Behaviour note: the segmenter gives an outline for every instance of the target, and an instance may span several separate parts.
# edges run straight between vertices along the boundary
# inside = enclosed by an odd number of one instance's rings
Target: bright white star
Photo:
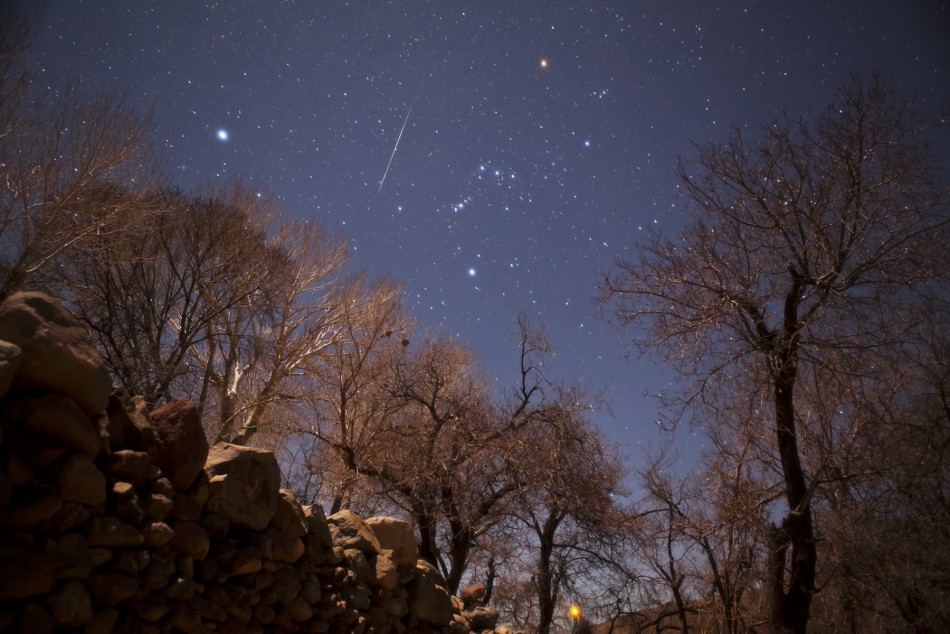
[[[216,134],[217,138],[221,141],[223,142],[228,140],[229,139],[229,135],[226,129],[219,129]]]
[[[474,277],[476,275],[476,271],[475,268],[469,268],[468,270],[468,274],[470,277]]]

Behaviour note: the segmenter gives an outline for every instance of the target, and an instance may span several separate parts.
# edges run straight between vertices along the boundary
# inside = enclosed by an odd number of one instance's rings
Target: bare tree
[[[950,585],[950,496],[950,410],[947,399],[950,364],[948,340],[940,325],[947,323],[945,315],[934,315],[933,327],[921,329],[904,357],[882,359],[874,376],[873,389],[863,385],[869,378],[851,373],[851,380],[824,387],[822,393],[835,398],[836,408],[830,410],[838,423],[817,419],[810,427],[815,448],[813,461],[821,466],[815,506],[824,528],[818,552],[828,561],[817,603],[819,624],[849,632],[892,631],[939,632],[950,626],[950,611],[942,598]],[[860,399],[846,397],[856,392]]]
[[[410,343],[413,325],[402,304],[400,285],[388,280],[369,283],[364,274],[353,278],[345,288],[345,296],[340,305],[339,331],[322,356],[307,365],[314,385],[307,398],[309,415],[300,418],[294,432],[300,442],[312,447],[310,456],[300,462],[304,471],[324,483],[324,497],[329,498],[331,513],[350,507],[359,499],[365,504],[374,487],[366,485],[367,474],[363,468],[374,454],[386,451],[387,444],[398,438],[397,419],[402,406],[388,388],[391,369]]]
[[[333,511],[348,502],[359,485],[388,500],[414,522],[419,532],[420,556],[442,569],[451,590],[457,589],[478,543],[504,516],[502,511],[517,486],[508,476],[506,440],[519,429],[539,419],[543,406],[543,380],[536,365],[539,340],[526,328],[521,329],[521,381],[501,403],[495,403],[471,349],[450,338],[425,338],[414,344],[399,329],[402,323],[380,303],[368,321],[345,327],[332,363],[325,366],[325,386],[316,393],[314,422],[304,430],[331,449],[342,470]]]
[[[327,232],[318,224],[283,220],[266,240],[268,269],[252,295],[222,313],[213,327],[214,334],[206,338],[196,354],[205,370],[204,379],[218,398],[209,400],[203,397],[199,402],[212,404],[217,414],[213,439],[244,445],[280,410],[285,412],[285,419],[300,414],[294,407],[303,403],[314,385],[312,367],[340,334],[346,312],[345,303],[352,300],[346,277],[349,262],[345,241]]]
[[[762,543],[764,538],[760,483],[753,474],[748,452],[741,450],[736,461],[729,450],[721,447],[719,452],[711,453],[706,464],[680,475],[673,457],[665,451],[651,458],[639,472],[646,496],[640,503],[643,531],[643,555],[663,591],[652,603],[662,608],[654,615],[655,619],[675,619],[681,632],[695,629],[734,634],[751,631],[760,617],[754,608],[756,602],[750,596],[763,568]]]
[[[162,194],[167,212],[145,218],[123,231],[100,237],[103,248],[78,254],[63,273],[69,283],[62,287],[76,315],[89,327],[118,383],[132,394],[142,395],[150,405],[181,395],[200,402],[208,367],[197,353],[221,335],[218,329],[228,311],[239,310],[256,301],[261,310],[270,291],[264,281],[274,259],[265,242],[268,210],[256,204],[256,198],[240,194],[241,186],[234,183],[207,197],[189,197],[173,191]]]
[[[85,243],[84,248],[95,248],[102,237],[119,232],[138,222],[140,214],[154,208],[142,202],[142,193],[152,191],[163,177],[155,159],[150,118],[137,113],[115,93],[82,99],[74,87],[44,86],[22,62],[30,40],[30,21],[5,15],[0,28],[0,299],[28,285],[39,285],[38,274],[46,272],[54,261]],[[120,188],[124,195],[101,198],[96,192],[104,188]]]
[[[531,536],[527,557],[533,564],[532,581],[537,597],[537,633],[546,634],[550,631],[558,609],[562,607],[565,589],[579,584],[579,577],[596,576],[592,562],[584,545],[599,539],[611,539],[616,532],[614,497],[623,493],[622,482],[625,472],[619,453],[602,436],[588,418],[595,405],[584,392],[575,386],[551,385],[548,389],[549,394],[537,420],[520,431],[511,441],[518,450],[512,460],[510,476],[518,486],[511,512],[516,519],[526,527]]]
[[[659,350],[693,385],[679,402],[682,411],[711,412],[746,411],[740,404],[761,403],[762,412],[744,421],[758,437],[769,437],[784,499],[781,522],[771,530],[768,574],[771,631],[805,633],[816,588],[818,555],[812,503],[818,481],[804,467],[800,445],[802,420],[798,408],[802,382],[820,385],[836,372],[836,354],[860,355],[900,344],[919,321],[916,309],[946,282],[947,188],[935,184],[933,166],[922,134],[927,127],[905,99],[889,91],[876,77],[865,85],[857,80],[843,89],[837,101],[815,120],[784,117],[764,129],[758,141],[748,142],[740,129],[733,131],[727,142],[699,147],[697,160],[679,164],[680,186],[695,210],[681,236],[671,241],[656,234],[641,250],[637,261],[623,261],[603,279],[602,296],[622,322],[644,326],[648,336],[641,341],[644,350]]]

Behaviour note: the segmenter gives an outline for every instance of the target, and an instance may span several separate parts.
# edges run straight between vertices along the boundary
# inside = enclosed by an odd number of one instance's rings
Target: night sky
[[[549,373],[603,389],[615,413],[596,416],[611,438],[632,447],[656,440],[657,399],[644,396],[668,386],[670,374],[653,358],[624,358],[632,332],[622,332],[599,318],[592,299],[599,273],[633,252],[647,226],[674,233],[685,216],[672,174],[678,155],[691,153],[692,143],[725,138],[730,127],[765,125],[784,105],[794,114],[824,107],[851,76],[876,71],[904,91],[916,92],[925,111],[936,114],[940,103],[950,104],[950,5],[936,0],[732,1],[697,0],[422,2],[104,0],[50,0],[40,18],[33,56],[51,85],[71,78],[90,93],[119,89],[133,104],[152,111],[173,181],[188,189],[222,177],[244,176],[279,196],[290,214],[325,224],[349,239],[357,267],[404,282],[408,306],[423,325],[457,335],[474,346],[499,387],[513,382],[518,368],[516,315],[522,310],[547,323],[556,353]],[[687,450],[698,445],[685,429],[680,441]]]

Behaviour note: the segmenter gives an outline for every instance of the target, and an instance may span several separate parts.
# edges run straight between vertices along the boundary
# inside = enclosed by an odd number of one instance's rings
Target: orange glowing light
[[[581,610],[580,606],[576,604],[572,604],[569,608],[569,612],[570,618],[576,621],[580,619],[581,615]]]
[[[548,67],[549,65],[549,60],[546,58],[541,58],[539,61],[539,67],[543,69]]]

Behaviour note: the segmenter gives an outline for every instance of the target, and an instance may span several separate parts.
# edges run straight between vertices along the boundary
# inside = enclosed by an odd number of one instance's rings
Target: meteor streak
[[[414,101],[410,106],[398,135],[390,158],[379,185],[378,193],[380,192],[387,176],[400,141],[412,110],[414,103]]]

